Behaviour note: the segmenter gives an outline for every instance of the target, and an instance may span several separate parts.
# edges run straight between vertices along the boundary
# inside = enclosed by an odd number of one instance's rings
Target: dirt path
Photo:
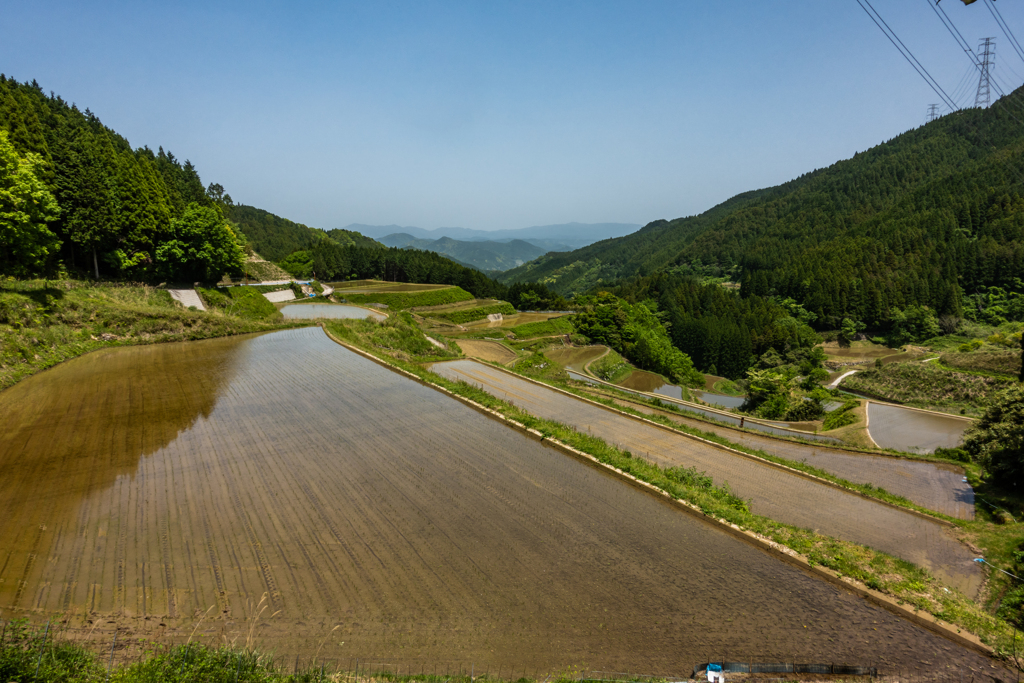
[[[983,574],[974,562],[970,550],[957,541],[944,525],[730,452],[712,445],[687,438],[544,387],[495,368],[471,361],[453,361],[433,365],[434,371],[451,379],[467,381],[538,416],[572,426],[666,466],[694,466],[710,475],[719,486],[727,482],[735,493],[751,501],[751,511],[777,520],[878,549],[928,568],[939,577],[973,597],[983,582]]]
[[[643,412],[665,416],[680,424],[712,433],[749,448],[762,450],[776,456],[808,464],[855,483],[869,483],[928,508],[959,519],[974,519],[974,493],[970,485],[963,481],[963,470],[955,466],[879,455],[862,454],[822,446],[810,445],[765,436],[689,418],[667,411],[662,411],[615,397],[607,396],[618,402]]]

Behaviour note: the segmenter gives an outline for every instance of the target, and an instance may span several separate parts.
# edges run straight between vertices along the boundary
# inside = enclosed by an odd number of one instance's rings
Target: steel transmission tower
[[[939,117],[938,111],[938,104],[930,104],[927,115],[927,122],[931,122]]]
[[[982,39],[983,43],[979,44],[980,60],[980,76],[975,103],[975,107],[988,107],[990,103],[990,70],[993,65],[994,67],[995,51],[994,37],[989,37]]]

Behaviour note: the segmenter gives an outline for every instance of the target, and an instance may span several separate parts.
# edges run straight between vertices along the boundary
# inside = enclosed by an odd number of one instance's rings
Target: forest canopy
[[[206,189],[192,163],[182,163],[165,150],[133,149],[127,140],[102,124],[87,108],[84,112],[53,94],[45,95],[38,83],[19,83],[0,74],[0,129],[3,133],[3,148],[6,204],[0,220],[5,252],[0,257],[2,272],[18,276],[45,275],[67,267],[115,278],[140,280],[210,278],[241,270],[243,255],[239,240],[223,214],[230,199],[218,184]],[[38,199],[26,204],[28,194]],[[10,210],[20,202],[22,209]]]
[[[998,322],[998,318],[1024,320],[1024,288],[1020,279],[1024,269],[1024,130],[1015,111],[1024,106],[1024,89],[1019,89],[986,109],[970,109],[950,114],[849,158],[776,187],[740,194],[698,216],[652,222],[634,234],[601,242],[572,252],[547,255],[500,275],[502,282],[536,281],[568,297],[630,277],[664,272],[738,282],[743,297],[771,297],[795,300],[816,317],[810,324],[822,330],[839,330],[845,318],[870,330],[888,330],[907,310],[927,308],[934,316]]]

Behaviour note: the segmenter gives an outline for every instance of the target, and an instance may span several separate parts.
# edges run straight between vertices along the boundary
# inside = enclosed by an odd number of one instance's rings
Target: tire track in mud
[[[61,609],[65,612],[70,611],[74,594],[76,590],[87,538],[87,521],[90,515],[90,502],[84,501],[74,527],[75,537],[69,559],[60,597]]]

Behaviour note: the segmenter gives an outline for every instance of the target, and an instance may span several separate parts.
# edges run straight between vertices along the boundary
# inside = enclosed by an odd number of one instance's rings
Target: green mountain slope
[[[657,272],[727,275],[741,282],[743,295],[775,295],[797,299],[818,317],[820,326],[835,326],[845,316],[871,325],[887,323],[896,310],[916,305],[928,306],[939,314],[961,316],[970,297],[991,287],[1024,289],[1019,279],[1024,271],[1024,97],[1020,89],[985,110],[972,109],[944,117],[845,160],[773,188],[739,195],[699,216],[655,222],[629,236],[603,241],[569,253],[548,255],[501,275],[502,282],[539,281],[564,294],[585,291],[597,284]]]
[[[327,232],[298,223],[258,208],[245,205],[232,205],[227,207],[227,216],[245,236],[252,248],[269,261],[277,262],[296,251],[308,250],[316,239],[326,236],[346,246],[357,246],[370,248],[383,246],[375,241],[356,232],[339,229],[332,230]]]
[[[445,255],[457,261],[485,271],[504,271],[536,258],[544,254],[545,250],[523,240],[512,240],[508,242],[484,241],[465,241],[444,237],[435,240],[419,239],[407,233],[397,233],[380,238],[380,242],[389,247],[410,248],[425,250]]]

